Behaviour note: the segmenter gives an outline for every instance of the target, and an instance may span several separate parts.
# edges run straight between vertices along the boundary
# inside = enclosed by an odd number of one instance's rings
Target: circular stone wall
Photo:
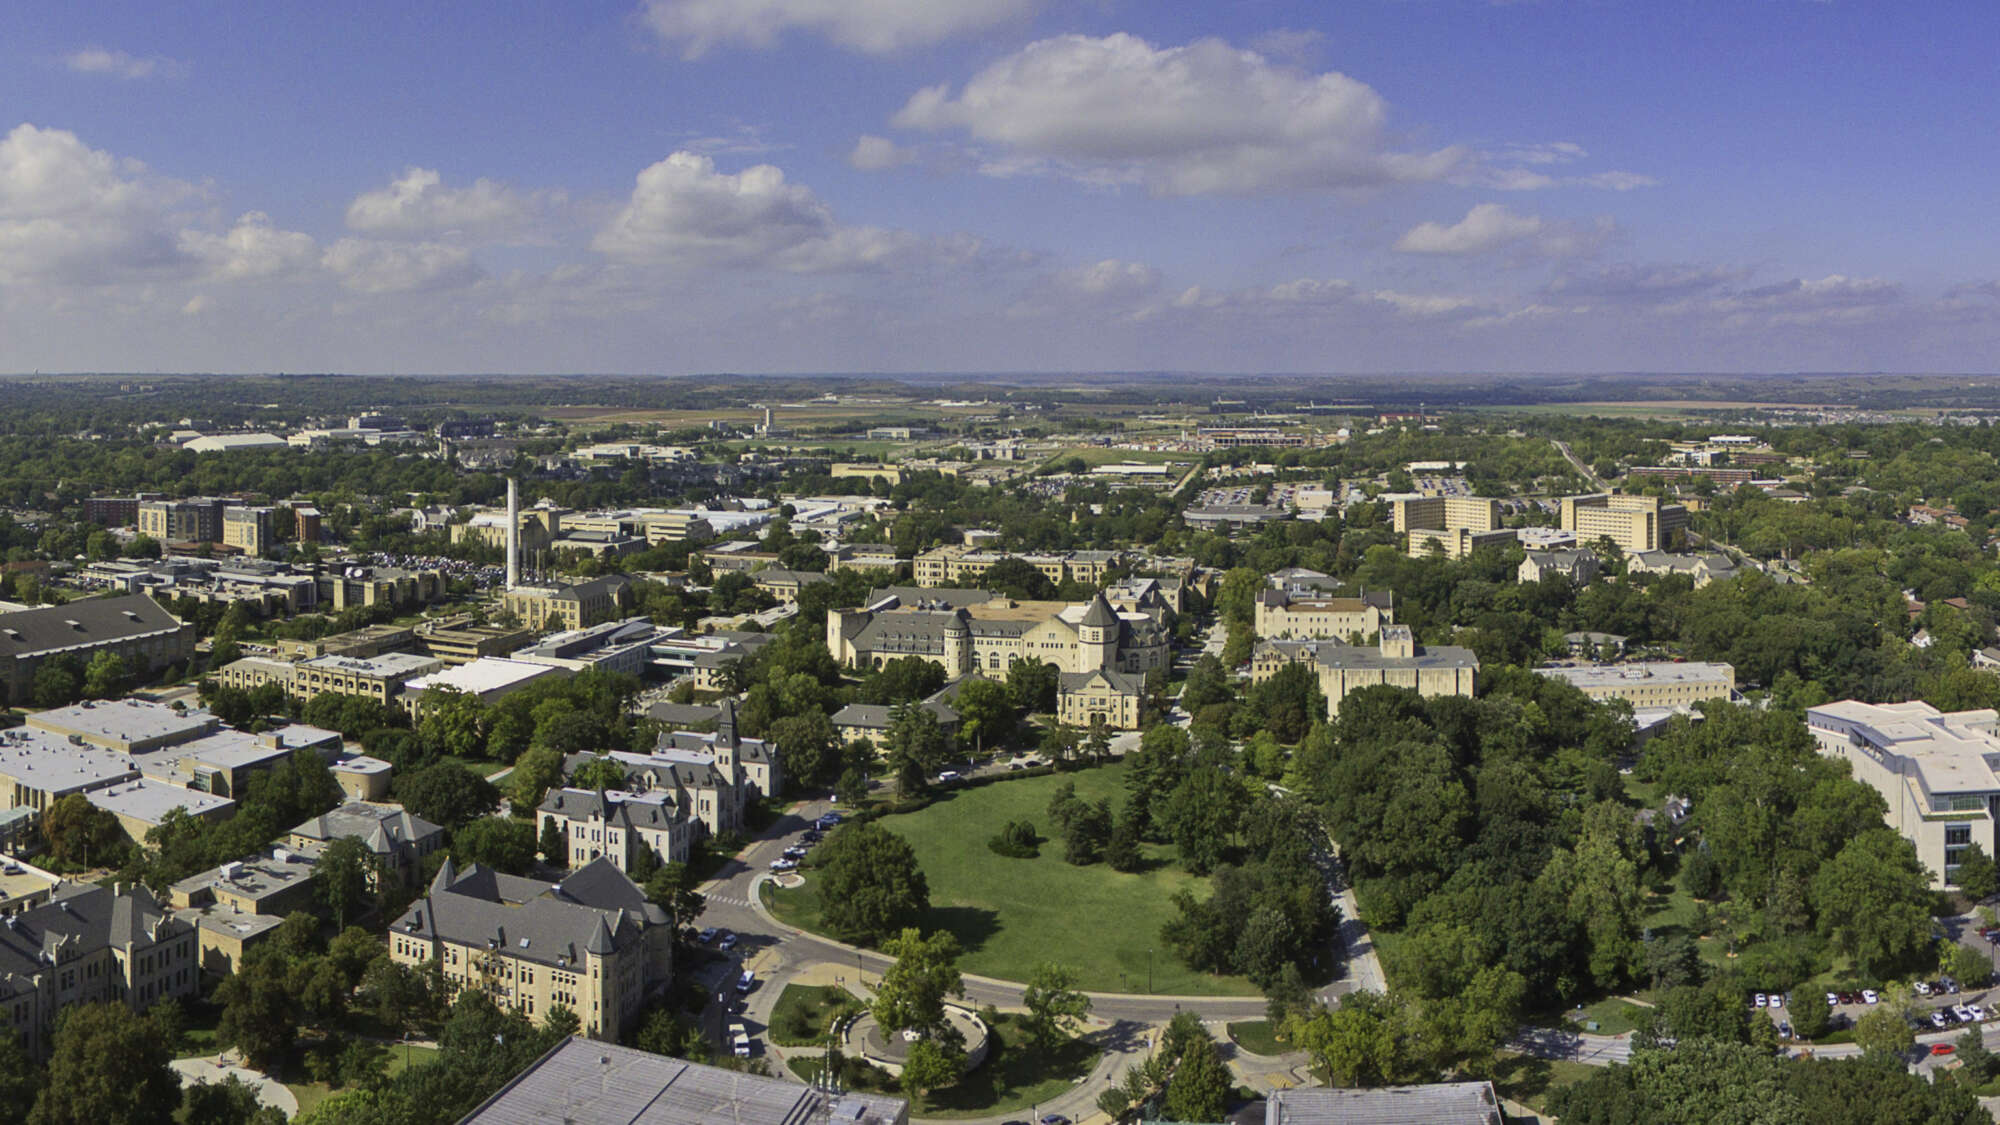
[[[843,1053],[851,1057],[858,1057],[894,1075],[900,1076],[904,1063],[917,1039],[907,1032],[888,1033],[883,1030],[871,1012],[865,1011],[846,1025],[841,1034]],[[971,1009],[953,1005],[945,1005],[946,1021],[964,1037],[967,1072],[985,1062],[990,1046],[989,1029]]]

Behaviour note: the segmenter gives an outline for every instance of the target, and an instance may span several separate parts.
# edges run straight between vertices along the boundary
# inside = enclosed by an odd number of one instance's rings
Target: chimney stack
[[[519,580],[518,544],[519,522],[517,486],[514,479],[509,477],[507,487],[507,518],[505,542],[506,558],[506,570],[505,589],[510,592],[517,588]]]

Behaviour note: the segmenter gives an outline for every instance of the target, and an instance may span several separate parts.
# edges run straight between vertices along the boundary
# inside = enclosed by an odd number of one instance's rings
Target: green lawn
[[[1066,1093],[1088,1074],[1100,1053],[1093,1045],[1080,1039],[1069,1041],[1048,1052],[1041,1051],[1013,1018],[1004,1018],[996,1029],[997,1042],[987,1060],[953,1087],[933,1092],[911,1104],[912,1118],[954,1118],[981,1117],[1023,1110]]]
[[[1497,1059],[1493,1080],[1499,1093],[1539,1112],[1545,1110],[1549,1093],[1555,1089],[1581,1081],[1597,1071],[1596,1067],[1565,1060],[1546,1060],[1510,1053],[1502,1053]]]
[[[1294,1048],[1288,1043],[1277,1039],[1276,1028],[1268,1021],[1260,1020],[1227,1024],[1228,1036],[1245,1050],[1262,1056],[1280,1056],[1288,1053]]]
[[[834,1017],[842,1012],[859,1008],[861,1002],[844,989],[833,986],[806,986],[793,984],[783,990],[769,1020],[769,1034],[773,1041],[785,1046],[806,1046],[818,1042],[825,1034]],[[811,1029],[802,1034],[801,1029]]]
[[[1080,799],[1110,798],[1115,808],[1123,804],[1125,766],[1121,763],[1072,773],[1009,780],[955,792],[919,812],[882,818],[878,823],[912,842],[930,887],[931,926],[952,930],[965,950],[959,965],[965,972],[1017,981],[1026,980],[1040,962],[1056,960],[1074,968],[1085,991],[1136,993],[1150,991],[1161,994],[1255,995],[1257,990],[1246,980],[1195,972],[1183,966],[1159,940],[1161,926],[1176,915],[1170,897],[1183,887],[1205,897],[1208,881],[1191,876],[1173,864],[1174,848],[1148,846],[1149,871],[1121,875],[1102,863],[1078,868],[1063,861],[1061,844],[1050,840],[1035,859],[1005,859],[988,850],[987,841],[1007,820],[1028,819],[1047,837],[1051,829],[1046,812],[1051,795],[1065,781],[1074,782]],[[769,902],[779,917],[802,928],[816,929],[819,911],[810,872],[804,888],[772,891]]]
[[[1569,1019],[1580,1029],[1588,1029],[1589,1022],[1595,1021],[1598,1025],[1593,1034],[1616,1035],[1636,1030],[1639,1019],[1646,1009],[1621,999],[1607,998],[1585,1006],[1581,1011],[1571,1010],[1568,1014]]]

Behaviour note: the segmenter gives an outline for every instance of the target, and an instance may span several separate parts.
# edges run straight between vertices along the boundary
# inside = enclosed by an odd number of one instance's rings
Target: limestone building
[[[32,1055],[46,1055],[59,1013],[73,1005],[120,1001],[139,1012],[166,998],[194,998],[200,985],[194,925],[173,917],[142,884],[107,888],[91,884],[65,884],[55,889],[49,902],[6,917],[0,928],[0,1017]]]
[[[1531,550],[1526,552],[1517,570],[1517,581],[1524,583],[1536,583],[1546,577],[1559,576],[1574,585],[1582,586],[1594,581],[1599,572],[1599,563],[1594,553],[1583,549],[1542,551]]]
[[[673,934],[671,919],[647,900],[641,888],[606,859],[596,860],[554,884],[507,875],[474,864],[460,872],[448,857],[428,888],[390,928],[388,941],[391,960],[414,968],[436,961],[451,992],[480,988],[500,1006],[540,1023],[558,1004],[576,1013],[585,1036],[614,1041],[671,977]]]
[[[1352,645],[1336,640],[1290,641],[1263,641],[1253,654],[1252,681],[1260,684],[1291,663],[1304,663],[1315,670],[1331,716],[1337,713],[1341,699],[1351,691],[1380,684],[1415,690],[1425,696],[1473,696],[1479,661],[1469,649],[1452,646],[1417,646],[1410,627],[1393,625],[1382,628],[1379,646]]]
[[[1377,636],[1385,626],[1394,624],[1394,597],[1391,591],[1362,591],[1356,596],[1338,596],[1324,592],[1296,593],[1284,588],[1268,588],[1259,592],[1254,605],[1254,628],[1257,636],[1267,638],[1309,638],[1364,639]]]
[[[622,575],[608,575],[567,586],[517,586],[502,593],[502,608],[524,627],[538,631],[579,629],[615,618],[630,605],[630,582]]]
[[[188,662],[194,656],[195,631],[145,595],[134,595],[88,598],[56,606],[0,613],[0,676],[4,676],[8,699],[16,701],[31,699],[35,673],[45,661],[67,657],[82,671],[99,652],[110,651],[122,658],[130,675],[146,679],[171,664]]]
[[[1073,726],[1088,728],[1100,721],[1113,730],[1139,730],[1146,716],[1144,678],[1138,675],[1106,669],[1096,669],[1084,672],[1060,673],[1058,678],[1057,717],[1059,722]]]
[[[656,790],[646,793],[561,788],[551,790],[537,810],[537,836],[553,823],[565,839],[569,867],[580,867],[603,857],[621,871],[631,871],[641,850],[650,854],[655,864],[687,863],[694,837],[693,824],[677,806],[670,791]]]
[[[1637,709],[1684,709],[1708,700],[1729,700],[1735,696],[1734,668],[1726,663],[1660,661],[1544,668],[1536,669],[1538,675],[1567,681],[1593,700],[1624,700]]]
[[[272,545],[274,508],[268,507],[233,506],[223,509],[221,519],[221,539],[224,545],[237,548],[247,555],[260,555]]]
[[[1391,505],[1394,529],[1405,536],[1406,554],[1420,558],[1436,551],[1453,560],[1465,557],[1480,547],[1513,542],[1516,533],[1501,527],[1501,508],[1499,500],[1467,496],[1436,496],[1417,494],[1397,494],[1385,498]]]
[[[1019,601],[984,591],[935,590],[895,587],[871,593],[863,608],[828,612],[828,645],[839,664],[871,669],[906,656],[918,656],[941,666],[949,679],[976,672],[1002,675],[1018,660],[1037,660],[1055,665],[1062,673],[1107,669],[1143,675],[1170,662],[1171,634],[1166,607],[1131,613],[1116,612],[1100,592],[1087,602]]]

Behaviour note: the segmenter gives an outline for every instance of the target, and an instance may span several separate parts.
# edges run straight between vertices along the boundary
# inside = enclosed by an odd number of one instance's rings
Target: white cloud
[[[804,185],[788,182],[781,168],[762,163],[733,174],[719,173],[710,157],[679,151],[640,172],[626,206],[594,237],[593,248],[616,261],[690,268],[711,267],[767,268],[804,273],[868,270],[934,258],[950,259],[977,254],[977,242],[927,240],[908,232],[838,224],[829,207]]]
[[[907,164],[915,160],[915,152],[898,145],[887,138],[872,134],[860,136],[847,158],[848,165],[863,171],[883,170]]]
[[[849,49],[878,54],[933,44],[1026,17],[1036,9],[1039,0],[646,0],[640,18],[662,41],[680,44],[688,58],[697,57],[721,43],[768,48],[787,32],[798,30],[817,34]]]
[[[898,127],[936,132],[962,130],[974,141],[1001,149],[986,165],[993,173],[1055,172],[1098,184],[1140,183],[1160,195],[1239,195],[1281,191],[1363,187],[1445,178],[1462,164],[1466,154],[1453,147],[1431,152],[1394,152],[1385,135],[1387,104],[1370,86],[1337,72],[1314,74],[1273,63],[1262,55],[1211,39],[1164,49],[1123,33],[1100,38],[1072,34],[1035,42],[979,72],[954,96],[948,84],[919,90],[893,118]]]
[[[219,235],[193,230],[182,230],[178,244],[184,253],[206,264],[210,276],[221,280],[264,279],[311,267],[319,251],[313,238],[303,233],[276,229],[266,213],[253,212],[243,215],[228,232]]]
[[[213,308],[213,301],[206,295],[199,294],[189,299],[183,306],[181,311],[184,315],[192,317],[201,315]]]
[[[178,245],[166,212],[197,194],[191,185],[151,175],[144,166],[86,146],[73,132],[21,124],[0,139],[0,282],[35,279],[85,283],[97,283],[169,273],[188,264]]]
[[[1607,218],[1585,226],[1517,213],[1500,204],[1486,203],[1473,206],[1463,219],[1450,226],[1429,220],[1407,231],[1393,247],[1403,253],[1460,256],[1478,255],[1513,246],[1542,257],[1577,257],[1596,252],[1615,229]]]
[[[1433,221],[1424,222],[1405,233],[1394,245],[1398,252],[1443,255],[1474,255],[1509,245],[1538,234],[1543,228],[1543,220],[1536,216],[1518,214],[1499,204],[1486,203],[1473,206],[1462,220],[1449,226]]]
[[[85,74],[106,75],[129,80],[153,77],[177,77],[184,73],[184,67],[174,60],[158,56],[150,57],[137,57],[123,51],[92,47],[72,52],[63,58],[64,65],[73,72]]]
[[[528,237],[544,205],[562,200],[560,195],[527,194],[483,177],[467,187],[446,187],[438,171],[412,166],[386,188],[356,196],[346,211],[346,224],[350,229],[371,234],[411,238],[451,235],[507,241]]]
[[[1562,187],[1583,187],[1623,192],[1657,185],[1659,181],[1653,177],[1629,171],[1609,171],[1594,173],[1561,175],[1545,170],[1572,164],[1588,155],[1584,147],[1573,142],[1560,141],[1504,145],[1480,154],[1459,178],[1461,182],[1496,190],[1517,191],[1536,191]]]
[[[1105,259],[1093,264],[1063,271],[1054,277],[1057,284],[1068,291],[1093,297],[1122,296],[1149,293],[1158,288],[1161,282],[1161,272],[1146,264],[1112,259]]]
[[[337,277],[343,286],[356,292],[374,294],[448,289],[472,284],[483,274],[463,248],[434,242],[408,243],[346,238],[329,245],[321,259],[322,266]]]

